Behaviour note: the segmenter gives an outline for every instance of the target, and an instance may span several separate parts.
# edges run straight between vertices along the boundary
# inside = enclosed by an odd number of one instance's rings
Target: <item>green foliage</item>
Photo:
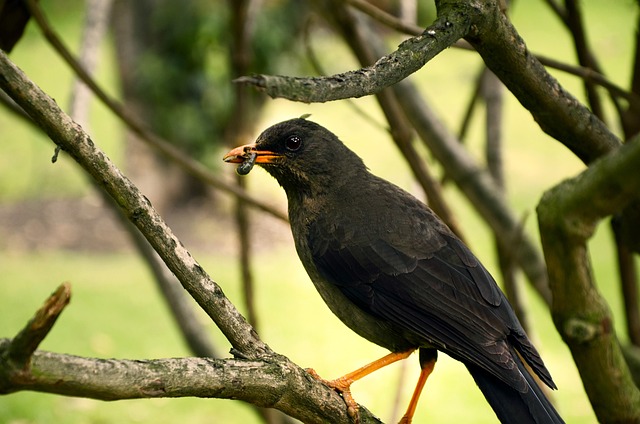
[[[230,56],[239,53],[233,43],[234,31],[231,13],[227,2],[209,2],[195,0],[186,2],[163,1],[147,16],[143,14],[138,23],[145,34],[140,39],[144,42],[143,53],[138,59],[135,92],[143,102],[147,118],[155,131],[196,155],[201,155],[220,143],[231,120],[234,107],[233,71]],[[271,73],[278,69],[283,61],[290,65],[297,62],[287,60],[291,55],[307,11],[303,2],[289,0],[280,2],[264,2],[255,17],[255,27],[250,40],[250,50],[247,57],[249,66],[247,72]],[[288,66],[287,72],[296,72],[297,66]],[[250,106],[259,108],[263,101],[259,101]]]

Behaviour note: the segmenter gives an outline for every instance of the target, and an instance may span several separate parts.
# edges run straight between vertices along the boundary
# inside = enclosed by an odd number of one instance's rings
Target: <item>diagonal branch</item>
[[[28,368],[33,354],[39,345],[49,332],[55,323],[60,314],[69,302],[71,294],[70,285],[66,283],[60,286],[46,301],[24,328],[16,335],[7,348],[4,354],[0,354],[3,358],[9,364],[10,368],[22,372]]]
[[[8,58],[4,53],[0,51],[0,87],[21,106],[61,149],[69,153],[95,181],[97,185],[104,189],[116,202],[122,211],[147,239],[185,288],[208,314],[236,349],[249,357],[271,352],[268,346],[262,342],[234,306],[224,295],[220,287],[211,279],[180,242],[142,194],[94,143],[89,136],[62,111],[54,101],[24,75]]]
[[[477,2],[480,19],[474,21],[474,31],[464,36],[476,49],[487,65],[532,115],[542,130],[565,145],[579,158],[587,164],[599,157],[619,147],[622,143],[608,128],[583,105],[561,86],[558,81],[549,74],[539,61],[529,52],[525,43],[507,17],[501,10],[496,1]],[[460,1],[450,0],[440,2],[439,10],[458,7]]]

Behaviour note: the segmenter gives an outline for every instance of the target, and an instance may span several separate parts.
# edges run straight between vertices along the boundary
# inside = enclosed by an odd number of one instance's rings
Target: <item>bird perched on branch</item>
[[[351,414],[357,417],[357,405],[349,393],[351,383],[388,364],[407,357],[417,348],[421,367],[419,381],[402,423],[411,422],[420,393],[440,351],[464,363],[501,422],[514,424],[537,423],[559,423],[563,421],[525,367],[523,361],[550,389],[556,387],[540,356],[525,333],[514,312],[493,278],[475,256],[427,206],[402,189],[370,173],[361,159],[327,129],[303,117],[279,123],[265,130],[253,144],[235,148],[224,157],[225,162],[241,164],[239,172],[247,174],[255,162],[275,178],[286,192],[290,222],[297,252],[307,272],[324,301],[341,321],[362,337],[391,351],[388,355],[343,377],[325,383],[342,393]]]

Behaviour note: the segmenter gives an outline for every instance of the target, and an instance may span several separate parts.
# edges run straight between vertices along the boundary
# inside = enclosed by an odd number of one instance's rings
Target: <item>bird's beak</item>
[[[248,158],[250,154],[256,154],[255,163],[259,164],[273,163],[275,159],[282,155],[273,152],[264,150],[258,150],[255,144],[249,144],[237,147],[228,152],[223,158],[224,161],[228,163],[241,163]]]

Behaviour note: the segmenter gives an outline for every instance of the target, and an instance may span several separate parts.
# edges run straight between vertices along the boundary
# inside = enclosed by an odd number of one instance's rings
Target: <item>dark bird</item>
[[[352,382],[388,364],[407,357],[417,349],[422,370],[418,385],[402,422],[410,423],[420,392],[435,363],[438,350],[464,363],[502,423],[563,423],[561,418],[525,367],[523,361],[550,389],[556,387],[540,356],[528,338],[506,298],[490,274],[462,241],[424,204],[402,189],[370,173],[361,159],[327,129],[302,117],[279,123],[265,130],[253,144],[235,148],[224,157],[225,162],[241,163],[243,172],[247,174],[255,162],[275,178],[286,192],[290,222],[297,252],[314,285],[332,312],[345,324],[362,337],[391,351],[389,355],[341,378],[326,383],[342,393],[351,414],[357,414],[357,407],[348,390]]]

